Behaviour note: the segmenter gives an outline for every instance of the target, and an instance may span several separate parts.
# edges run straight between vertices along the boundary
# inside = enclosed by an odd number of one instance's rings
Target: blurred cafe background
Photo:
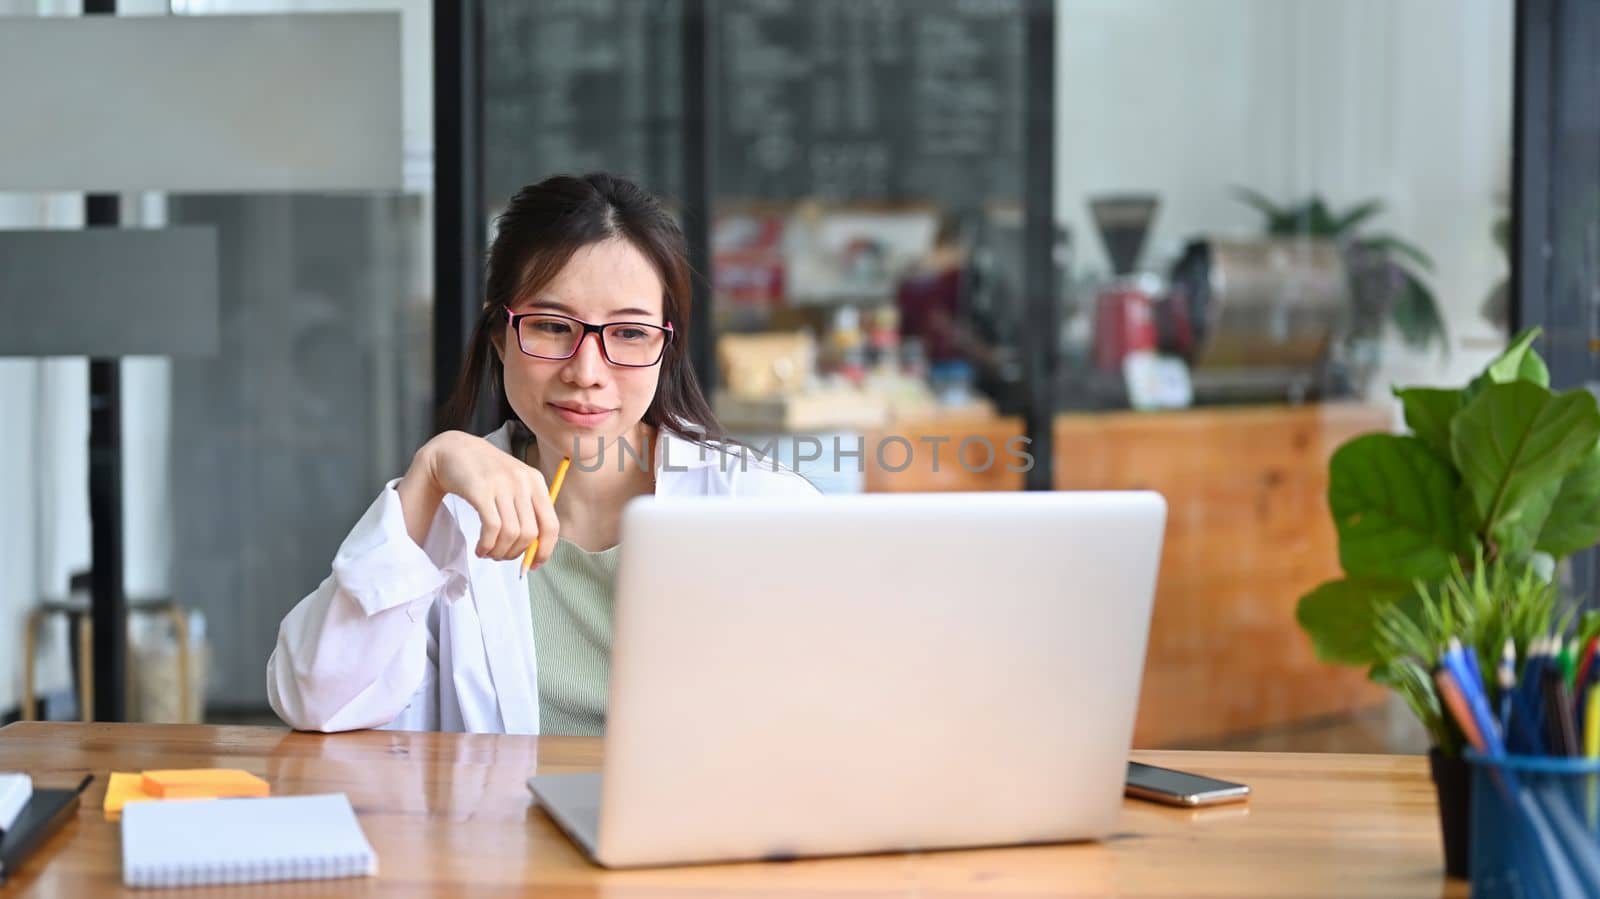
[[[1464,384],[1523,326],[1544,327],[1543,351],[1562,387],[1593,383],[1600,73],[1583,61],[1600,34],[1600,14],[1575,0],[67,0],[0,0],[0,310],[9,310],[0,344],[0,716],[268,722],[263,669],[282,615],[323,578],[342,535],[428,436],[479,306],[480,259],[496,213],[516,188],[556,173],[616,170],[665,197],[684,225],[701,282],[691,349],[721,419],[742,440],[774,450],[827,492],[1155,488],[1171,505],[1135,743],[1142,747],[1421,751],[1426,740],[1361,672],[1319,663],[1293,617],[1297,598],[1339,570],[1326,500],[1328,456],[1343,439],[1403,426],[1392,385]],[[7,268],[38,253],[102,278],[136,267],[147,289],[89,321],[71,318],[72,296],[7,297]],[[210,327],[132,341],[133,324],[181,293]],[[153,87],[133,106],[97,104],[108,58],[122,60],[119,78]],[[1593,561],[1579,557],[1562,576],[1578,595],[1592,596]],[[15,315],[80,324],[16,328]],[[169,235],[144,251],[116,236]],[[1027,446],[1033,466],[1015,466],[1006,446]]]

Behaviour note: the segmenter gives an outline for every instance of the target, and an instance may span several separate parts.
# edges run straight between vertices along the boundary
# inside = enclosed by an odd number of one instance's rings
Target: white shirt
[[[390,482],[341,544],[328,577],[285,616],[266,670],[269,701],[278,716],[295,729],[332,732],[368,728],[536,734],[539,724],[536,653],[526,584],[519,579],[519,560],[497,561],[475,556],[481,521],[469,503],[453,494],[444,498],[421,547],[408,534],[395,481]],[[655,464],[656,496],[755,496],[816,495],[815,487],[797,474],[732,450],[707,449],[663,429]],[[509,453],[511,423],[485,438]]]

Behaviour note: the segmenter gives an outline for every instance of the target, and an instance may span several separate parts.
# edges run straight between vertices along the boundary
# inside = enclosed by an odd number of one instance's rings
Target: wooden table
[[[0,770],[23,770],[43,786],[71,786],[87,771],[96,775],[78,818],[22,868],[0,896],[95,897],[121,892],[119,831],[100,812],[108,771],[204,766],[239,767],[263,775],[277,794],[347,792],[381,861],[377,878],[319,883],[169,891],[159,895],[505,895],[523,892],[552,897],[921,896],[1250,896],[1431,897],[1468,895],[1464,884],[1443,880],[1433,796],[1421,757],[1169,752],[1136,752],[1138,759],[1246,782],[1256,791],[1250,804],[1191,812],[1128,800],[1119,833],[1103,843],[616,872],[593,868],[530,800],[523,783],[530,772],[593,770],[600,761],[600,743],[595,739],[377,732],[322,736],[268,728],[38,723],[0,728]]]

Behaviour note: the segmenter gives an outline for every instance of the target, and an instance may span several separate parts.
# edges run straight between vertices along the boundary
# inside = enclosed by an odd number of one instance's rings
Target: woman
[[[487,258],[487,300],[445,420],[455,428],[473,419],[482,382],[491,384],[504,426],[484,438],[448,429],[421,446],[404,476],[389,483],[339,548],[329,577],[285,617],[267,669],[269,699],[277,715],[296,729],[330,731],[377,727],[485,732],[599,734],[604,727],[614,577],[621,508],[640,495],[815,495],[815,488],[792,472],[739,456],[711,439],[719,430],[686,356],[691,281],[681,232],[654,198],[624,178],[602,175],[554,178],[518,191],[501,217]],[[564,457],[572,458],[557,504],[550,502],[548,487]],[[528,577],[519,577],[520,558],[537,537],[538,551]]]

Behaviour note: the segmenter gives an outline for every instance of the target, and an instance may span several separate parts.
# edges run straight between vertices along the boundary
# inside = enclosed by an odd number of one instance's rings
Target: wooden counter
[[[1123,413],[1058,417],[1054,434],[1054,484],[1060,489],[1152,489],[1167,497],[1169,513],[1135,740],[1137,746],[1172,746],[1380,704],[1384,694],[1359,671],[1318,662],[1293,616],[1298,597],[1322,581],[1339,575],[1336,536],[1326,502],[1328,460],[1339,444],[1358,434],[1390,429],[1390,412],[1384,407],[1325,405],[1198,410],[1158,414]]]
[[[1340,443],[1358,434],[1390,429],[1390,412],[1382,406],[1326,405],[1214,408],[1158,413],[1127,412],[1060,415],[1054,427],[1054,483],[1059,490],[1153,489],[1167,497],[1169,516],[1136,737],[1139,746],[1178,746],[1376,705],[1384,695],[1359,672],[1318,663],[1294,620],[1295,602],[1304,592],[1339,573],[1336,538],[1326,503],[1327,461]],[[1023,434],[1022,420],[1008,417],[899,424],[869,436],[868,447],[889,436],[903,436],[918,450],[909,469],[886,471],[868,452],[865,485],[869,492],[1021,490],[1024,475],[1005,470],[1007,441]],[[1002,454],[988,471],[972,472],[955,463],[956,449],[968,437],[986,441]],[[927,438],[947,437],[937,472]],[[972,461],[981,461],[980,448],[972,447]]]
[[[88,771],[96,775],[76,821],[52,838],[0,892],[3,897],[149,896],[418,896],[525,895],[626,899],[653,897],[996,896],[1316,896],[1397,899],[1468,895],[1464,884],[1444,880],[1433,794],[1421,757],[1153,752],[1134,754],[1140,760],[1247,782],[1255,789],[1250,804],[1195,812],[1128,800],[1118,834],[1101,843],[614,872],[593,867],[530,800],[523,781],[534,772],[593,770],[602,750],[598,739],[370,732],[325,736],[258,728],[140,725],[17,724],[0,730],[0,769],[30,772],[41,786],[69,786]],[[170,891],[134,891],[121,888],[119,832],[100,812],[108,771],[197,766],[239,767],[267,778],[277,795],[338,791],[348,794],[381,864],[378,877],[327,882]]]
[[[897,422],[866,434],[864,489],[868,492],[927,492],[1021,490],[1024,485],[1024,472],[1008,470],[1023,465],[1021,458],[1008,451],[1008,442],[1024,437],[1025,429],[1021,418],[1009,416],[954,416]]]

